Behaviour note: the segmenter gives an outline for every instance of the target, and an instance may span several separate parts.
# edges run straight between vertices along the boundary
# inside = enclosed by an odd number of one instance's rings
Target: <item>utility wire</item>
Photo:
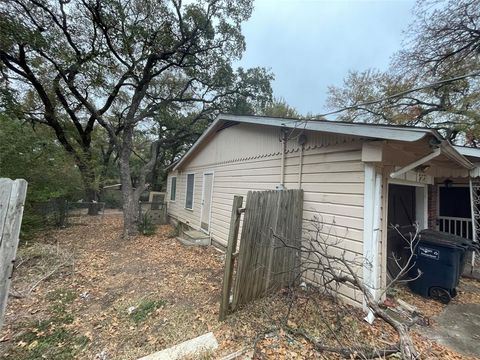
[[[464,79],[470,77],[480,76],[480,71],[478,71],[456,77],[447,79],[441,80],[417,87],[413,88],[400,92],[394,94],[389,96],[374,100],[352,105],[332,111],[327,113],[315,115],[319,117],[323,117],[340,113],[348,110],[352,110],[362,106],[374,105],[379,103],[397,98],[410,93],[429,88],[440,85]]]

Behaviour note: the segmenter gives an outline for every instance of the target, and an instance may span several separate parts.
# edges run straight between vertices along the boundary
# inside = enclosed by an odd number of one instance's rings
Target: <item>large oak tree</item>
[[[135,187],[132,181],[132,159],[135,155],[134,140],[137,132],[160,123],[162,130],[162,113],[174,111],[190,121],[177,129],[179,137],[198,122],[212,117],[215,113],[228,107],[248,104],[248,99],[267,102],[271,94],[270,81],[272,76],[263,69],[233,69],[232,62],[239,59],[245,47],[240,25],[252,14],[252,0],[207,0],[189,1],[184,4],[179,0],[79,0],[75,1],[33,0],[8,0],[0,6],[2,38],[0,46],[0,58],[3,64],[2,70],[8,85],[18,93],[32,120],[44,123],[53,128],[59,141],[76,159],[80,167],[88,157],[88,147],[95,124],[100,124],[107,132],[118,159],[124,204],[124,235],[131,235],[137,233],[138,215],[138,201],[145,188],[146,180],[167,140],[159,135],[151,145],[148,156],[141,156],[141,165],[136,168]],[[67,136],[72,133],[75,144]]]

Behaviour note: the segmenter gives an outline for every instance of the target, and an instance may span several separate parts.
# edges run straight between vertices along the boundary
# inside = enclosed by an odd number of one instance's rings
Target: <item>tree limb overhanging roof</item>
[[[229,122],[253,124],[277,127],[283,127],[291,129],[298,129],[356,136],[372,139],[393,140],[409,142],[414,142],[423,138],[428,135],[432,136],[440,142],[445,140],[436,130],[432,129],[416,127],[372,124],[342,122],[323,120],[281,118],[257,116],[251,116],[220,114],[199,138],[182,158],[178,162],[173,169],[174,171],[180,168],[188,159],[192,157],[196,150],[225,123]],[[463,158],[463,154],[459,151],[458,147],[449,146]]]

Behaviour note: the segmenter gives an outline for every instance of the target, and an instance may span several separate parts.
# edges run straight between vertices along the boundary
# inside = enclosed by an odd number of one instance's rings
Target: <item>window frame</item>
[[[177,183],[177,176],[172,176],[170,182],[170,197],[169,201],[172,202],[176,202]],[[175,190],[174,192],[172,188],[173,184],[173,180],[175,180]],[[172,198],[173,196],[173,200]]]
[[[186,174],[185,191],[185,201],[184,208],[187,210],[193,211],[194,207],[194,199],[195,181],[195,173],[188,173]],[[187,207],[188,195],[188,178],[191,174],[193,176],[192,189],[192,195],[191,208]]]

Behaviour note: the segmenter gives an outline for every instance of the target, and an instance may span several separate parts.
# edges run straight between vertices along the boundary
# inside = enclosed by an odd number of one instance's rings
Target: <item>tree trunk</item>
[[[138,234],[139,218],[139,199],[140,197],[137,192],[130,185],[130,189],[125,190],[123,186],[123,179],[122,180],[122,187],[123,209],[124,225],[123,236],[126,238],[134,236]],[[123,175],[121,177],[123,178]]]
[[[95,185],[95,169],[88,163],[83,163],[81,164],[77,164],[80,172],[85,194],[85,201],[90,203],[88,207],[88,215],[98,215],[99,210],[98,205],[94,202],[98,202],[98,190]]]
[[[138,234],[139,216],[139,200],[141,192],[138,188],[136,189],[133,188],[131,173],[130,162],[131,151],[133,142],[133,127],[126,127],[123,132],[122,145],[119,158],[120,177],[122,189],[123,207],[124,223],[123,236],[126,238],[134,236]]]
[[[85,193],[86,201],[90,203],[88,206],[88,215],[98,215],[99,211],[99,207],[97,203],[98,199],[98,192],[96,189],[87,187],[85,190]]]
[[[159,143],[155,142],[151,144],[151,155],[149,160],[140,168],[136,183],[136,188],[133,187],[132,178],[132,174],[130,164],[130,157],[132,156],[134,124],[126,127],[123,129],[119,159],[120,177],[122,188],[124,223],[124,227],[123,236],[127,238],[138,234],[138,226],[140,221],[139,206],[139,202],[141,194],[146,188],[146,177],[152,170],[157,158],[159,147]]]

